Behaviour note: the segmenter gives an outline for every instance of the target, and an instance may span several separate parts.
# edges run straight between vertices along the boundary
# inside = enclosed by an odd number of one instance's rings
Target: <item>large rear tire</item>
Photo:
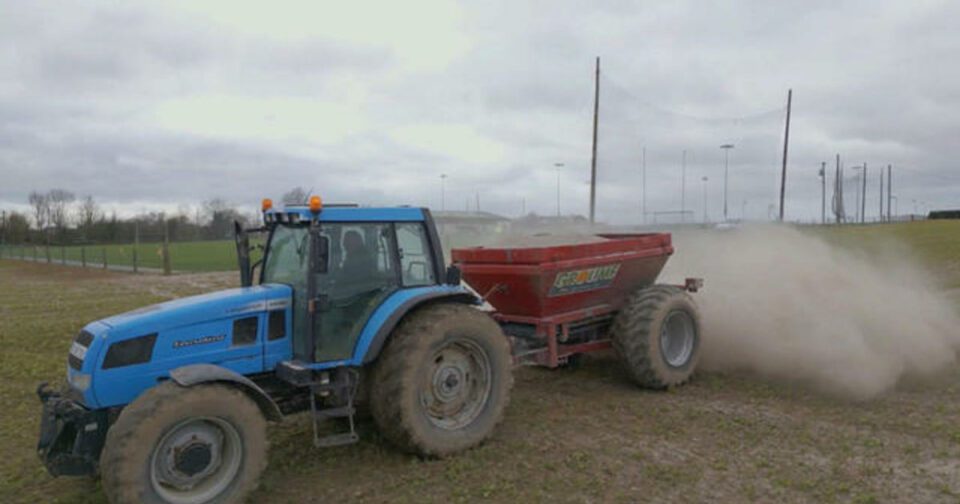
[[[266,422],[257,405],[242,391],[226,385],[212,384],[183,387],[168,381],[149,390],[124,409],[109,431],[101,458],[102,486],[109,501],[115,504],[126,503],[164,504],[171,503],[226,503],[241,502],[258,484],[260,476],[265,467],[268,445],[266,437]]]
[[[625,307],[616,317],[611,332],[611,339],[615,350],[622,359],[633,381],[643,387],[661,389],[680,385],[688,381],[694,372],[700,356],[700,327],[698,310],[691,296],[680,288],[663,285],[656,285],[639,290],[633,294]]]
[[[469,306],[457,304],[437,304],[420,309],[406,317],[394,332],[371,371],[370,405],[374,420],[383,436],[405,451],[423,456],[442,457],[476,446],[488,438],[502,419],[512,385],[512,363],[509,343],[498,325],[487,315]]]

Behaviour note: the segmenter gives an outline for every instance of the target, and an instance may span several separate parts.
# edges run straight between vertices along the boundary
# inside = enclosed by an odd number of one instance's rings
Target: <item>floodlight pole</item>
[[[704,175],[701,179],[703,183],[703,221],[705,225],[708,222],[707,205],[708,200],[707,183],[709,179]]]
[[[442,174],[440,175],[441,183],[441,211],[445,210],[445,180],[448,176],[446,174]]]
[[[724,150],[725,156],[724,183],[724,203],[723,214],[725,223],[728,219],[728,167],[729,153],[730,149],[734,148],[734,144],[724,144],[719,147]]]

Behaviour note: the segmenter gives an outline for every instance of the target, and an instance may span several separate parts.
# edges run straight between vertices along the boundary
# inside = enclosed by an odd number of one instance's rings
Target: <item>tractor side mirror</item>
[[[445,283],[449,285],[460,285],[462,280],[462,273],[459,267],[455,265],[449,265],[446,270],[446,274]]]

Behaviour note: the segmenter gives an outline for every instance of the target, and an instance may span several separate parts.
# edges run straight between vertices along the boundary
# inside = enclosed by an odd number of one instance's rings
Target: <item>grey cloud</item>
[[[737,217],[745,199],[749,217],[763,218],[777,194],[786,88],[793,87],[795,102],[787,214],[810,219],[819,215],[819,165],[839,151],[847,164],[896,165],[901,203],[914,199],[955,207],[953,162],[960,119],[960,69],[951,62],[960,45],[954,25],[960,11],[955,3],[851,2],[613,3],[552,2],[548,5],[514,2],[462,4],[465,31],[474,45],[445,69],[409,72],[389,49],[347,44],[322,36],[285,41],[242,34],[156,6],[71,6],[54,13],[31,2],[4,1],[2,9],[21,14],[0,21],[0,42],[15,49],[0,54],[0,172],[15,175],[0,190],[0,204],[23,201],[30,189],[61,185],[120,204],[195,202],[216,195],[252,202],[295,185],[318,188],[327,198],[372,203],[439,205],[439,173],[448,173],[448,207],[462,208],[479,190],[483,207],[517,215],[525,198],[528,209],[547,214],[554,210],[555,162],[565,162],[561,175],[564,210],[586,213],[586,186],[589,170],[593,57],[603,56],[599,166],[600,218],[616,221],[637,220],[640,153],[647,146],[649,209],[678,210],[680,151],[688,150],[687,207],[701,214],[702,177],[707,175],[711,216],[721,212],[722,142],[737,143],[731,157],[731,213]],[[200,93],[329,99],[339,78],[358,82],[372,129],[348,135],[340,144],[313,147],[310,155],[270,141],[210,139],[130,121],[162,101]],[[504,146],[505,158],[491,167],[464,156],[440,154],[397,143],[389,133],[395,127],[421,123],[467,125]],[[708,119],[746,116],[742,121]]]

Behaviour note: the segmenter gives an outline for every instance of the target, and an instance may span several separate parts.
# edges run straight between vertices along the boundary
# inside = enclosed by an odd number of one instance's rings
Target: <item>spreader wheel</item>
[[[498,325],[487,315],[469,306],[457,304],[439,304],[423,308],[407,316],[396,330],[373,367],[370,388],[370,407],[375,421],[384,437],[405,451],[425,456],[441,457],[473,447],[488,438],[503,415],[512,385],[512,365],[509,344]]]
[[[113,503],[185,504],[241,502],[256,486],[266,463],[267,445],[265,420],[258,407],[246,394],[230,386],[213,384],[183,387],[168,381],[150,389],[125,409],[109,431],[101,458],[102,485],[108,498]]]
[[[661,389],[679,385],[689,380],[699,359],[700,339],[699,317],[697,307],[688,293],[677,287],[662,285],[655,285],[636,292],[615,319],[610,333],[614,348],[624,361],[631,377],[637,384],[650,388]]]

